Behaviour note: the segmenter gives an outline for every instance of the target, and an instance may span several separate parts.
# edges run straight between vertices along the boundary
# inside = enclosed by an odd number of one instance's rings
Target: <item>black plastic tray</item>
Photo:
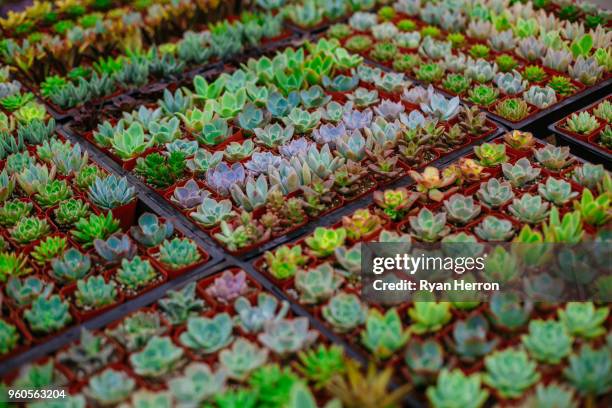
[[[602,164],[608,169],[612,169],[612,154],[594,144],[588,142],[575,137],[567,133],[560,127],[561,123],[565,120],[565,116],[548,126],[549,129],[561,143],[569,145],[573,153],[584,158],[593,163]],[[579,110],[580,111],[589,109],[607,98],[607,94],[604,98],[598,100]],[[612,92],[610,88],[608,95]]]

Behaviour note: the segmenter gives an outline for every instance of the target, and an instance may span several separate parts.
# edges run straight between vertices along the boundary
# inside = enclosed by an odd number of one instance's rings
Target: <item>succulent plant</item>
[[[578,406],[575,400],[574,390],[568,387],[553,382],[545,386],[539,383],[537,386],[534,394],[527,398],[526,403],[530,406],[538,407],[553,406],[564,408],[575,408]]]
[[[52,292],[54,287],[53,283],[49,283],[35,276],[29,276],[23,278],[11,277],[6,285],[6,295],[19,307],[26,307],[39,297],[47,298]]]
[[[72,191],[65,180],[53,180],[39,186],[38,186],[36,195],[34,197],[36,201],[41,207],[46,208],[53,206],[71,197]]]
[[[514,70],[512,72],[502,73],[498,73],[495,77],[495,82],[498,87],[504,94],[511,95],[515,95],[519,94],[524,90],[526,86],[526,82],[522,78],[521,74]]]
[[[52,268],[52,277],[62,283],[73,282],[84,277],[89,271],[91,267],[91,259],[88,254],[83,255],[80,251],[74,248],[70,248],[65,251],[62,257],[54,258],[51,264]]]
[[[564,309],[558,309],[559,319],[567,329],[569,334],[588,339],[592,339],[600,336],[604,334],[606,330],[602,326],[608,315],[609,311],[605,308],[596,308],[592,302],[569,302]]]
[[[526,324],[529,320],[532,308],[532,304],[528,302],[520,302],[518,294],[511,292],[504,293],[497,293],[492,295],[490,305],[490,317],[493,324],[497,327],[501,327],[511,331],[517,330]]]
[[[318,335],[317,331],[309,330],[309,320],[303,317],[289,319],[280,319],[268,321],[264,323],[264,331],[257,336],[258,340],[265,346],[277,354],[284,355],[297,352],[307,347],[315,341]]]
[[[414,236],[418,239],[425,242],[435,242],[449,233],[451,229],[446,224],[446,213],[441,212],[434,215],[428,208],[422,208],[416,216],[410,216],[409,219],[410,226]]]
[[[308,246],[311,253],[317,257],[322,258],[332,255],[335,249],[343,244],[346,238],[346,231],[344,228],[328,229],[321,227],[317,227],[311,237],[306,238],[305,242]]]
[[[119,230],[119,222],[113,218],[112,212],[109,211],[105,216],[104,214],[98,215],[92,214],[87,218],[81,218],[75,223],[74,228],[71,232],[74,239],[85,247],[92,246],[95,239],[105,239],[107,238]]]
[[[506,152],[505,145],[502,144],[484,143],[482,145],[474,147],[474,152],[478,159],[481,165],[487,167],[492,167],[498,165],[507,161],[508,159]]]
[[[546,168],[553,171],[558,171],[564,168],[574,162],[576,158],[570,157],[569,147],[561,147],[550,145],[546,145],[545,147],[534,150],[534,156],[538,162]]]
[[[108,368],[100,373],[91,377],[83,392],[90,398],[100,404],[107,405],[117,404],[127,399],[132,393],[136,385],[134,379],[124,372],[116,370],[112,368]]]
[[[451,305],[447,302],[414,302],[413,307],[409,309],[408,314],[410,317],[412,322],[410,327],[410,331],[419,334],[439,331],[445,324],[449,322],[451,318],[450,309]]]
[[[246,274],[243,270],[233,273],[228,270],[221,274],[221,276],[215,279],[211,285],[206,288],[206,293],[217,301],[219,302],[228,304],[238,297],[246,294],[249,290],[249,286],[246,279]]]
[[[555,75],[551,78],[547,84],[547,86],[551,88],[558,94],[562,96],[568,96],[572,95],[575,91],[576,87],[569,78],[562,76]]]
[[[195,212],[191,212],[190,215],[196,222],[207,228],[217,225],[223,221],[231,219],[236,214],[232,209],[232,204],[230,200],[226,200],[216,201],[210,198],[204,198],[201,204],[197,207]]]
[[[488,106],[498,99],[499,92],[497,89],[487,85],[478,85],[468,90],[469,100],[472,102],[482,106]]]
[[[483,221],[474,228],[474,232],[483,240],[492,242],[499,241],[505,241],[511,238],[514,234],[512,223],[508,220],[498,218],[491,215],[484,218]]]
[[[528,159],[526,158],[520,158],[515,164],[505,163],[502,164],[502,171],[505,177],[513,187],[520,188],[524,187],[533,181],[539,176],[541,169],[532,167]]]
[[[18,344],[20,337],[20,335],[15,326],[1,319],[0,320],[0,338],[2,341],[0,344],[0,355],[5,355],[12,351]]]
[[[323,316],[333,327],[337,332],[347,332],[364,323],[366,319],[367,312],[367,308],[359,299],[356,295],[341,292],[330,298],[329,302],[323,307],[322,312]]]
[[[235,184],[230,187],[230,192],[234,202],[246,211],[252,211],[265,205],[271,193],[276,190],[276,186],[269,187],[267,178],[264,174],[260,174],[256,179],[249,177],[244,184],[244,191],[240,186]]]
[[[97,253],[102,259],[104,261],[110,264],[117,264],[123,259],[129,259],[133,258],[137,251],[136,245],[131,240],[128,235],[121,233],[116,233],[105,239],[94,239],[94,247]]]
[[[457,322],[453,328],[451,348],[462,360],[469,361],[473,361],[490,353],[498,343],[497,339],[488,340],[488,335],[489,326],[485,318],[480,315],[475,315],[463,320]]]
[[[130,363],[135,373],[146,378],[160,378],[173,370],[181,362],[184,352],[180,347],[175,346],[169,337],[154,336],[149,339],[144,348],[140,352],[131,354],[129,358]]]
[[[491,81],[494,79],[498,69],[495,63],[491,64],[486,61],[482,59],[479,59],[475,61],[469,61],[464,72],[465,76],[479,83],[483,84]]]
[[[531,86],[528,91],[523,94],[523,99],[527,102],[539,108],[540,109],[544,109],[556,103],[557,101],[556,95],[555,91],[551,88],[547,86],[543,87],[537,86]]]
[[[296,133],[301,134],[307,133],[313,130],[319,123],[321,119],[321,114],[317,111],[310,113],[308,111],[297,108],[293,108],[289,114],[282,119],[286,126],[293,126]]]
[[[508,208],[509,212],[520,221],[532,224],[536,224],[542,222],[548,217],[549,203],[542,201],[541,196],[537,195],[534,196],[528,193],[523,195],[520,199],[515,198]]]
[[[156,270],[152,266],[149,260],[144,260],[139,256],[134,256],[131,260],[125,257],[121,262],[121,267],[117,270],[116,277],[117,282],[127,291],[135,292],[139,289],[147,286],[153,282],[159,276]]]
[[[55,221],[61,226],[73,226],[79,219],[87,217],[90,213],[89,204],[80,199],[69,199],[60,203],[53,211],[55,217]]]
[[[234,303],[234,308],[238,314],[234,318],[234,324],[238,326],[247,333],[256,333],[262,331],[266,322],[270,321],[283,319],[286,315],[289,309],[289,304],[285,301],[281,302],[280,308],[278,308],[279,302],[275,297],[265,293],[259,293],[257,299],[257,305],[252,306],[249,300],[243,297],[239,297]]]
[[[76,281],[77,288],[75,292],[75,304],[80,308],[86,310],[98,309],[99,308],[110,305],[116,301],[117,295],[116,284],[112,281],[107,283],[102,276],[93,276],[89,278]]]
[[[294,132],[294,126],[288,126],[284,128],[277,123],[267,125],[263,128],[258,128],[254,129],[256,137],[256,141],[262,144],[267,147],[272,148],[277,147],[286,143],[290,141],[293,136]]]
[[[175,402],[181,404],[186,404],[201,403],[210,398],[219,390],[224,388],[226,379],[226,373],[221,370],[217,370],[214,374],[206,363],[192,362],[184,369],[183,374],[168,381],[168,387]]]
[[[593,349],[591,345],[586,344],[582,346],[579,353],[570,355],[569,360],[569,366],[564,369],[563,374],[567,379],[586,399],[586,404],[595,404],[594,400],[596,396],[608,393],[610,389],[610,374],[612,370],[612,358],[609,348],[605,347],[598,349]]]
[[[531,112],[529,105],[524,100],[517,98],[508,98],[510,99],[505,99],[498,103],[495,108],[495,113],[509,120],[514,122],[518,122],[527,117]]]
[[[300,352],[298,355],[299,363],[296,368],[304,377],[313,382],[316,389],[320,389],[332,378],[337,375],[345,372],[346,368],[343,350],[338,346],[334,345],[330,346],[320,345],[315,349]]]
[[[566,124],[566,128],[573,132],[585,135],[591,134],[594,131],[600,126],[600,124],[595,116],[586,111],[578,113],[573,113],[567,120]]]
[[[448,200],[444,201],[444,205],[449,221],[461,224],[465,224],[472,220],[480,214],[481,206],[475,203],[473,198],[458,194],[453,194]]]
[[[512,56],[507,54],[503,54],[498,56],[495,60],[495,61],[499,68],[500,72],[510,72],[514,70],[518,67],[518,61]]]
[[[603,193],[597,197],[594,197],[591,191],[586,187],[582,192],[581,201],[574,201],[574,208],[579,211],[584,221],[591,225],[595,225],[596,226],[605,224],[611,217],[609,209],[611,200],[609,193]]]
[[[573,191],[571,184],[564,180],[551,177],[548,177],[545,184],[538,184],[538,193],[545,199],[556,205],[561,206],[567,203],[579,194]]]
[[[219,360],[228,377],[238,381],[242,381],[246,379],[252,371],[266,363],[268,356],[268,350],[259,348],[256,344],[242,338],[238,338],[232,345],[231,348],[224,349],[219,354]]]
[[[582,56],[578,56],[573,65],[568,66],[568,73],[573,79],[582,83],[588,86],[592,85],[599,81],[603,73],[603,67],[599,66],[596,60],[592,57],[586,59]]]
[[[24,317],[33,332],[43,334],[49,334],[57,331],[63,328],[73,320],[69,312],[69,306],[67,302],[62,300],[58,295],[53,295],[48,298],[40,297],[32,302],[31,307],[24,312]]]
[[[603,179],[605,177],[606,171],[602,165],[597,165],[589,163],[585,163],[582,165],[580,165],[575,168],[572,173],[572,180],[580,185],[588,188],[592,190],[596,189]]]
[[[200,316],[190,317],[187,322],[187,330],[180,335],[180,342],[185,346],[199,353],[210,354],[215,352],[228,345],[233,340],[232,331],[233,324],[230,316],[226,313],[219,313],[212,318],[198,317]]]
[[[361,334],[361,343],[378,358],[383,359],[387,359],[403,346],[408,340],[410,336],[409,332],[402,327],[402,322],[396,309],[392,308],[387,311],[384,315],[376,309],[371,309],[367,316],[365,324],[365,329]]]
[[[485,358],[485,364],[487,371],[482,380],[488,385],[496,389],[502,397],[512,399],[521,397],[527,389],[539,380],[540,375],[536,368],[536,364],[530,360],[526,352],[522,350],[507,349],[503,351],[497,351]]]
[[[162,323],[159,312],[143,311],[138,311],[133,314],[125,318],[113,329],[107,329],[106,334],[113,338],[127,350],[132,351],[138,350],[145,346],[147,342],[150,338],[164,334],[168,330],[167,326]]]
[[[605,100],[601,102],[593,109],[593,114],[598,118],[608,122],[612,122],[612,104],[609,100]]]
[[[481,378],[479,374],[474,374],[467,376],[459,369],[455,369],[451,372],[444,368],[439,374],[436,385],[428,387],[426,393],[428,399],[434,408],[452,407],[459,406],[468,408],[478,408],[484,405],[489,395],[488,391],[481,389]]]
[[[196,298],[195,291],[196,286],[194,281],[180,289],[168,291],[165,297],[159,300],[157,304],[163,313],[165,318],[172,324],[175,325],[185,323],[189,317],[196,315],[205,309],[205,304],[203,300]]]
[[[561,360],[570,354],[573,340],[565,326],[561,323],[554,320],[532,320],[529,324],[529,332],[521,337],[523,344],[531,356],[538,361],[549,364],[559,364]]]
[[[453,74],[448,74],[442,83],[443,88],[455,94],[462,94],[470,88],[471,83],[471,79],[468,78],[461,74],[455,73]]]
[[[286,279],[295,275],[299,267],[305,265],[307,258],[302,253],[302,248],[298,245],[291,247],[284,245],[273,252],[267,250],[264,254],[265,260],[269,273],[277,279]]]
[[[387,217],[394,221],[400,221],[410,209],[419,197],[419,195],[415,193],[409,193],[407,189],[403,188],[401,188],[394,190],[376,191],[373,197],[374,201],[384,212]]]
[[[426,193],[428,198],[433,201],[439,202],[443,200],[445,195],[450,193],[455,189],[451,188],[446,190],[446,192],[441,191],[441,190],[450,186],[456,181],[457,175],[453,174],[441,173],[437,168],[429,166],[424,169],[423,173],[419,174],[418,172],[410,170],[409,173],[410,177],[417,183],[417,190],[422,193]]]
[[[300,301],[306,304],[319,303],[331,297],[335,290],[339,287],[342,282],[342,278],[337,274],[332,266],[328,263],[323,263],[317,267],[308,270],[298,269],[295,278],[294,283],[297,290],[300,294]]]
[[[414,68],[415,75],[418,80],[428,83],[433,83],[442,79],[446,70],[440,64],[434,63],[421,63],[418,68]]]
[[[246,177],[245,168],[239,163],[235,163],[230,167],[224,162],[222,162],[215,167],[208,170],[206,174],[206,183],[216,192],[223,196],[229,196],[231,186],[236,185],[243,185]]]

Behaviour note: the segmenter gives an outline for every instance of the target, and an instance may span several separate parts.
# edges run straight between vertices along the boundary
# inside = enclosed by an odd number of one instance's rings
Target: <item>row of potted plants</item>
[[[567,137],[583,142],[585,142],[596,150],[602,151],[609,156],[612,155],[612,97],[607,97],[595,103],[589,107],[571,114],[554,125],[555,130]]]
[[[261,406],[314,407],[327,403],[327,407],[351,406],[372,407],[384,402],[386,406],[395,406],[408,390],[409,385],[390,392],[390,370],[377,372],[372,366],[366,374],[339,346],[328,344],[316,330],[311,329],[307,318],[294,316],[287,302],[280,300],[264,289],[238,268],[231,268],[168,293],[152,306],[141,309],[102,329],[92,333],[84,331],[80,340],[38,362],[27,365],[3,378],[3,393],[8,388],[64,387],[70,406],[145,406],[164,407],[181,406],[250,407]],[[36,408],[46,402],[28,404]]]
[[[289,22],[303,29],[315,31],[337,21],[342,20],[354,12],[372,10],[378,5],[388,3],[386,0],[335,0],[331,1],[315,0],[295,0],[287,3],[286,7],[282,8],[281,12]],[[276,3],[278,0],[263,0],[258,2],[259,4],[266,3]]]
[[[243,251],[296,228],[405,174],[409,168],[419,168],[495,131],[497,127],[477,110],[460,107],[458,98],[447,99],[430,89],[412,87],[402,74],[383,73],[380,69],[360,64],[361,57],[352,57],[334,42],[321,41],[296,50],[290,48],[272,58],[252,59],[241,69],[209,81],[197,75],[192,90],[165,91],[163,100],[123,115],[121,119],[104,121],[87,137],[135,173],[232,252]]]
[[[0,338],[17,340],[4,342],[0,357],[24,350],[32,343],[39,343],[73,323],[81,322],[205,262],[209,256],[193,242],[174,230],[173,224],[149,212],[142,213],[144,207],[138,200],[135,188],[129,185],[127,179],[108,173],[93,162],[79,144],[73,144],[55,133],[55,119],[49,119],[42,106],[43,117],[0,113],[0,278],[1,316]]]
[[[98,6],[85,2],[72,0],[58,3],[54,8],[53,3],[36,1],[26,12],[16,13],[12,11],[6,19],[0,20],[4,34],[0,46],[0,58],[5,62],[18,67],[30,78],[35,78],[37,82],[42,82],[52,69],[59,70],[59,74],[65,75],[83,61],[94,61],[100,58],[148,45],[159,44],[175,39],[189,29],[204,30],[206,23],[236,11],[229,2],[172,2],[160,1],[134,2],[122,4],[107,2]],[[97,7],[108,10],[105,12],[92,11]],[[43,21],[47,21],[53,26],[47,27]]]
[[[609,52],[610,42],[607,28],[601,27],[587,31],[581,24],[561,21],[541,10],[537,12],[519,2],[515,3],[512,10],[500,11],[493,7],[477,6],[467,7],[468,13],[463,15],[455,2],[447,2],[421,7],[419,2],[408,0],[381,8],[377,13],[355,13],[346,24],[335,25],[328,30],[327,35],[341,40],[344,47],[424,82],[452,95],[458,95],[468,103],[477,105],[510,122],[520,122],[600,82],[609,78],[612,58]]]
[[[543,8],[547,11],[554,14],[558,19],[565,20],[572,22],[582,22],[586,27],[591,28],[599,26],[607,26],[612,17],[609,11],[600,7],[596,4],[588,2],[576,2],[561,0],[537,0],[532,2],[534,9],[538,9]]]
[[[146,24],[146,30],[151,32],[147,35],[151,35],[156,31],[163,32],[169,28],[159,27],[165,24],[175,24],[180,27],[191,23],[209,21],[220,13],[226,13],[233,10],[229,4],[225,10],[216,3],[206,3],[192,4],[176,3],[154,0],[144,2],[99,0],[93,1],[70,0],[58,2],[47,2],[35,1],[23,10],[19,11],[9,10],[6,18],[0,18],[1,32],[4,38],[26,39],[32,42],[37,39],[44,39],[57,36],[73,37],[77,32],[90,29],[100,35],[102,28],[115,29],[121,28],[126,31],[137,27],[123,27],[124,24],[138,25],[140,29]]]
[[[608,276],[578,275],[605,303],[581,302],[555,303],[567,285],[574,285],[579,262],[587,262],[586,271],[605,268],[606,253],[590,254],[579,261],[559,254],[559,266],[530,277],[526,282],[535,302],[523,300],[509,292],[495,294],[486,302],[468,300],[409,302],[385,293],[388,304],[367,304],[359,295],[362,290],[361,242],[415,243],[470,244],[471,251],[478,242],[547,243],[576,243],[594,239],[606,243],[609,239],[612,177],[602,166],[576,162],[566,149],[537,143],[530,134],[515,131],[506,135],[503,140],[475,147],[473,154],[460,159],[441,171],[430,166],[422,173],[410,172],[415,184],[408,187],[374,193],[373,204],[344,217],[341,222],[329,228],[319,227],[310,235],[291,245],[284,245],[256,260],[253,265],[267,276],[291,298],[304,306],[322,322],[364,353],[400,374],[421,389],[434,407],[453,406],[449,401],[462,401],[458,406],[477,407],[492,399],[500,403],[533,406],[574,406],[580,400],[587,406],[596,406],[598,399],[610,391],[605,379],[610,377],[612,335],[609,331]],[[491,248],[482,275],[488,282],[520,282],[519,267],[538,268],[550,247],[502,246]]]
[[[106,53],[94,58],[86,58],[70,64],[54,64],[50,58],[41,63],[29,61],[33,65],[25,66],[17,61],[18,55],[13,53],[12,44],[6,43],[5,51],[11,54],[10,62],[20,68],[19,74],[32,91],[61,113],[89,102],[101,101],[131,90],[143,88],[152,82],[167,81],[175,81],[182,78],[183,73],[206,66],[207,63],[226,60],[244,53],[248,49],[262,46],[262,43],[276,40],[288,32],[283,29],[281,17],[268,14],[243,13],[239,19],[224,20],[200,32],[188,31],[165,43],[155,43],[149,47],[133,46],[122,52]]]

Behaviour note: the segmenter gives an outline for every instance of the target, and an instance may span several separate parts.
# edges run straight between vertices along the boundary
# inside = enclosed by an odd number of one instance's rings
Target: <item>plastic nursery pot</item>
[[[116,207],[111,210],[113,217],[119,220],[121,229],[125,232],[129,230],[130,226],[134,224],[136,214],[136,210],[138,199],[134,198],[131,202],[118,207]]]
[[[165,264],[159,260],[159,251],[157,247],[147,249],[147,254],[153,265],[159,270],[163,271],[167,278],[171,280],[188,272],[206,263],[210,259],[210,255],[198,246],[197,248],[200,255],[200,260],[192,264],[176,269],[171,268],[170,266]]]
[[[79,323],[82,323],[95,317],[123,303],[124,301],[124,296],[121,290],[117,289],[117,295],[116,299],[113,303],[91,310],[86,310],[79,308],[76,304],[75,294],[77,290],[77,284],[75,282],[60,289],[60,296],[70,304],[71,311],[76,317]],[[108,283],[108,279],[104,280]]]
[[[157,267],[153,261],[149,259],[158,276],[154,281],[145,286],[138,288],[135,292],[131,292],[121,286],[120,282],[116,279],[116,275],[118,271],[118,268],[105,272],[105,277],[108,281],[113,280],[116,282],[118,290],[122,295],[124,299],[129,300],[133,299],[156,288],[164,283],[169,279],[165,271]]]
[[[280,279],[273,276],[270,272],[265,260],[263,256],[254,261],[253,264],[254,268],[259,272],[263,274],[278,287],[282,287],[293,280],[293,277],[288,277],[284,279]],[[308,265],[304,265],[305,268]]]
[[[213,296],[207,293],[207,289],[213,284],[215,280],[221,278],[222,273],[218,273],[201,280],[197,284],[196,290],[199,296],[204,299],[207,303],[219,311],[225,311],[229,312],[233,311],[233,304],[235,299],[232,299],[229,303],[225,303],[218,300]],[[256,300],[257,294],[262,291],[262,286],[247,273],[244,271],[246,274],[246,278],[248,289],[246,293],[242,296],[247,298],[252,303]],[[224,273],[229,271],[232,275],[235,275],[243,270],[237,267],[236,267],[225,270]]]

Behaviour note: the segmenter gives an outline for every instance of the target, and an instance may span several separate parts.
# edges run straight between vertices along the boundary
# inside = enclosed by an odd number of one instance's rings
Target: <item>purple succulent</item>
[[[130,239],[128,235],[121,233],[115,233],[105,240],[99,239],[95,239],[93,243],[95,249],[99,256],[104,259],[107,263],[114,264],[118,264],[123,259],[132,259],[136,254],[137,248],[133,241]]]
[[[344,112],[342,120],[346,127],[349,131],[367,128],[372,123],[373,113],[371,109],[367,109],[362,112],[355,110],[348,110]]]
[[[196,207],[201,204],[204,199],[210,196],[209,192],[200,188],[196,181],[193,179],[189,179],[182,187],[178,187],[175,189],[171,200],[180,207],[184,209],[191,209]]]
[[[400,114],[401,114],[405,111],[405,107],[403,104],[394,102],[390,100],[384,99],[378,106],[374,107],[374,110],[377,115],[381,116],[387,120],[393,120],[398,118]]]
[[[332,124],[327,124],[320,127],[321,128],[313,130],[312,136],[317,143],[322,144],[328,143],[334,145],[337,139],[341,137],[347,133],[345,125],[341,123],[336,126]]]
[[[215,279],[213,283],[206,289],[206,293],[222,303],[229,303],[240,296],[245,295],[249,288],[246,278],[246,273],[242,270],[235,274],[228,270],[219,277]]]
[[[310,142],[306,139],[302,137],[294,140],[287,144],[278,148],[282,156],[286,158],[296,157],[305,154],[313,143]]]
[[[235,163],[230,167],[224,162],[220,162],[215,168],[207,170],[206,179],[208,186],[223,196],[228,196],[230,188],[233,185],[243,186],[245,181],[246,175],[245,169],[239,162]]]
[[[245,165],[246,169],[247,169],[255,175],[257,175],[268,172],[271,165],[274,168],[278,168],[281,163],[281,157],[273,154],[270,152],[254,152],[251,158]]]

